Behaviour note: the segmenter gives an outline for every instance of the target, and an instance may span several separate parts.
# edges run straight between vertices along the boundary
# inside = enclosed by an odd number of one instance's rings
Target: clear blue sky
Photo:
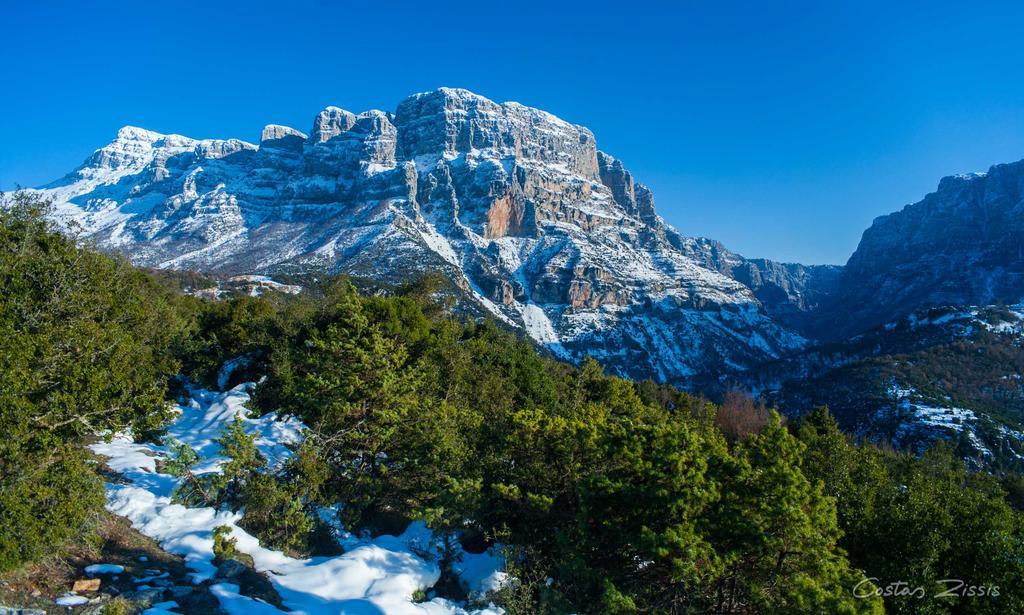
[[[593,129],[600,147],[624,161],[639,180],[653,187],[661,214],[685,234],[714,237],[744,255],[814,263],[844,263],[872,218],[919,199],[944,175],[986,169],[990,164],[1024,159],[1024,3],[823,1],[803,2],[484,2],[284,2],[275,7],[263,2],[15,2],[0,5],[0,80],[0,187],[41,184],[63,175],[126,124],[197,137],[235,137],[255,141],[265,123],[284,123],[307,131],[316,112],[330,103],[355,111],[376,108],[391,110],[408,94],[444,85],[468,88],[496,100],[518,100]]]

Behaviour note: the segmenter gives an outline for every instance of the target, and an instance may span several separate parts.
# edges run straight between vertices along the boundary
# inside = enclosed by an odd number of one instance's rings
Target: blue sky
[[[872,218],[899,208],[933,190],[941,176],[1024,158],[1024,2],[852,2],[499,2],[351,2],[223,3],[210,1],[165,3],[3,2],[0,8],[0,54],[5,95],[0,96],[0,187],[41,184],[63,175],[127,124],[197,137],[237,137],[255,142],[264,123],[283,123],[307,131],[316,112],[330,103],[355,111],[377,108],[391,110],[408,94],[444,85],[467,88],[496,100],[518,100],[593,129],[600,148],[620,158],[639,180],[653,187],[660,213],[685,234],[714,237],[744,255],[810,263],[844,263]]]

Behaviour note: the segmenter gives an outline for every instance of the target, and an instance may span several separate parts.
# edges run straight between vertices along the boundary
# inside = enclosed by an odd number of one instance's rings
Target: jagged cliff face
[[[683,383],[695,373],[745,368],[801,347],[804,339],[773,322],[758,296],[779,295],[764,303],[777,312],[787,302],[804,311],[802,276],[729,254],[727,267],[709,256],[705,242],[681,237],[656,215],[652,193],[634,179],[619,161],[599,151],[591,131],[519,103],[497,103],[463,90],[444,89],[408,97],[393,113],[376,111],[354,114],[332,106],[317,115],[308,135],[286,126],[266,126],[258,146],[236,140],[197,140],[127,127],[72,174],[42,189],[59,203],[58,217],[75,222],[101,245],[124,252],[137,263],[156,267],[255,273],[314,267],[396,283],[425,270],[442,270],[483,307],[561,355],[576,359],[590,353],[619,373]]]
[[[831,265],[804,265],[796,263],[782,263],[765,259],[748,259],[730,251],[718,241],[705,238],[684,238],[681,247],[682,251],[704,266],[724,274],[748,287],[762,305],[765,311],[774,321],[803,335],[811,324],[818,311],[835,293],[843,267]]]
[[[877,218],[866,232],[839,279],[837,289],[816,316],[810,333],[825,339],[838,339],[896,319],[920,308],[951,305],[1015,304],[1024,297],[1024,161],[994,166],[986,173],[946,177],[940,182],[937,191],[898,212]]]

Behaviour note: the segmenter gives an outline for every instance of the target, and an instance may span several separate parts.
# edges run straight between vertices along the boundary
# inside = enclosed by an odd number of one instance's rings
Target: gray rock
[[[176,585],[169,588],[171,595],[175,598],[181,598],[187,596],[191,594],[195,591],[193,587],[187,586]]]
[[[315,143],[319,143],[329,140],[350,129],[356,124],[356,115],[337,107],[328,107],[316,115],[310,137]]]
[[[237,560],[229,559],[220,564],[217,569],[216,574],[217,578],[230,579],[237,577],[245,572],[248,568],[245,564]]]
[[[161,588],[151,588],[149,589],[125,592],[121,595],[126,599],[134,603],[141,609],[146,609],[163,600],[165,593],[165,589]]]

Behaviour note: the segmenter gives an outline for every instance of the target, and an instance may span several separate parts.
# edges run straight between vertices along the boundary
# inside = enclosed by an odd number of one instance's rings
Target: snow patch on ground
[[[70,592],[55,599],[55,603],[60,606],[66,606],[68,607],[86,604],[89,602],[88,598],[76,594],[72,592]]]
[[[116,564],[102,563],[104,564],[94,564],[85,567],[84,571],[86,574],[91,576],[107,574],[120,574],[124,572],[124,567]]]
[[[521,312],[526,331],[530,337],[542,344],[558,344],[560,340],[550,320],[540,306],[531,302],[521,306]]]
[[[228,526],[239,550],[253,557],[255,569],[266,574],[291,612],[309,615],[364,614],[428,615],[457,614],[499,615],[503,611],[495,606],[471,611],[442,597],[419,603],[412,602],[415,591],[430,589],[441,576],[435,556],[439,548],[437,538],[421,523],[412,523],[401,536],[357,537],[336,526],[345,553],[339,556],[297,559],[261,546],[256,538],[238,526],[241,513],[210,508],[188,508],[172,501],[171,496],[179,479],[156,471],[156,459],[171,454],[168,446],[134,442],[125,434],[91,447],[96,453],[108,457],[108,465],[123,476],[128,484],[107,484],[107,509],[128,519],[137,530],[158,541],[164,550],[183,556],[197,583],[215,577],[212,533],[217,526]],[[245,407],[252,385],[247,383],[225,392],[192,389],[192,398],[178,406],[179,415],[167,430],[169,437],[194,447],[202,459],[195,472],[217,472],[223,460],[216,440],[227,423],[240,416],[246,431],[256,435],[257,446],[273,465],[283,463],[292,452],[288,445],[299,442],[304,426],[295,418],[280,420],[273,414],[251,419]],[[500,587],[505,580],[502,558],[494,553],[465,554],[455,567],[466,587],[477,596]],[[224,609],[231,614],[282,613],[276,607],[240,594],[238,586],[220,582],[210,587]],[[67,595],[68,601],[80,598]]]
[[[180,608],[176,601],[166,601],[164,602],[156,603],[151,607],[142,612],[142,615],[179,615],[170,609]]]

